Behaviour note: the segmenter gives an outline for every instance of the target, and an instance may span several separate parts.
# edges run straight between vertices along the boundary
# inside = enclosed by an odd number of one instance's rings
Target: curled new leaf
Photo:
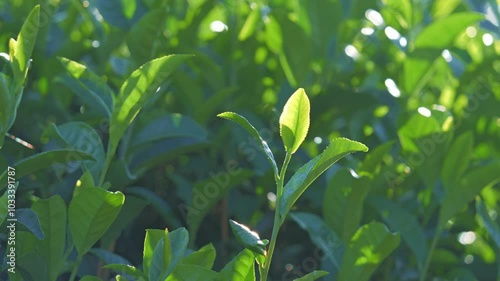
[[[285,105],[279,121],[280,125],[280,132],[286,151],[293,155],[296,151],[304,140],[307,134],[310,122],[310,102],[303,88],[299,88],[288,100]]]
[[[265,255],[266,249],[266,243],[260,239],[259,235],[255,232],[250,230],[247,226],[238,223],[230,219],[230,225],[234,235],[235,235],[238,242],[246,248],[260,254]]]

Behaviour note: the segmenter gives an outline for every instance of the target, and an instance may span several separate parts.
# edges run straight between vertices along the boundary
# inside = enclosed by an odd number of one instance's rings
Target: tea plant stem
[[[100,187],[102,187],[104,183],[105,178],[111,162],[114,153],[111,153],[108,149],[107,155],[106,153],[106,158],[104,166],[102,171],[101,174],[98,185]]]
[[[82,261],[82,256],[80,255],[78,255],[77,259],[74,265],[73,270],[70,277],[69,281],[74,281],[79,268]]]
[[[425,281],[430,263],[431,259],[432,261],[432,256],[437,243],[439,237],[441,233],[441,228],[438,228],[437,232],[435,234],[428,253],[422,269],[421,275],[419,281]]]
[[[267,281],[268,276],[271,262],[278,234],[281,223],[280,210],[281,198],[283,193],[283,189],[284,181],[286,170],[291,158],[292,154],[287,151],[285,158],[279,177],[277,188],[276,201],[275,210],[275,214],[272,233],[270,241],[268,254],[266,258],[266,262],[264,263],[264,267],[262,272],[261,281]]]

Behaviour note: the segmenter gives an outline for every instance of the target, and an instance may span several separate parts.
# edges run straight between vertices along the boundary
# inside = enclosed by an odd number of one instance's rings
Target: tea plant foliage
[[[498,280],[500,247],[499,202],[500,141],[499,33],[500,10],[497,2],[489,0],[453,1],[366,0],[262,1],[105,0],[71,1],[0,0],[0,280],[18,281],[103,280],[169,281],[374,280],[420,281],[437,280]],[[10,254],[15,245],[15,265]],[[14,217],[16,230],[11,232]]]

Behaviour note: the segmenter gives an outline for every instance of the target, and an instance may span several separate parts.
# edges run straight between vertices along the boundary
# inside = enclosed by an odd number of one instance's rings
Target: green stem
[[[419,281],[425,281],[429,267],[432,257],[434,251],[438,240],[442,230],[441,228],[438,228],[437,232],[435,234],[428,253],[422,269],[421,275]]]
[[[82,261],[82,256],[80,255],[78,255],[76,262],[75,262],[73,270],[70,277],[69,281],[74,281],[79,268]]]
[[[110,143],[108,145],[108,150],[107,150],[105,163],[102,171],[101,174],[98,185],[96,186],[102,187],[104,183],[107,172],[111,163],[112,159],[116,152],[117,149],[118,148]]]
[[[287,152],[285,158],[279,177],[277,188],[276,200],[274,221],[273,224],[273,228],[269,246],[268,254],[266,258],[266,262],[264,264],[261,276],[261,281],[267,281],[268,276],[272,258],[280,226],[281,226],[280,209],[281,198],[283,193],[283,189],[284,181],[286,170],[290,161],[292,154]]]

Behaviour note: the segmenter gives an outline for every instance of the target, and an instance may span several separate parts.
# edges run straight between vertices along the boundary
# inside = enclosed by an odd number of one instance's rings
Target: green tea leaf
[[[127,80],[122,85],[113,110],[110,122],[110,138],[108,154],[113,155],[121,138],[125,131],[148,99],[149,100],[175,69],[189,56],[187,55],[169,55],[148,62],[133,72]]]
[[[320,270],[319,270],[308,273],[307,275],[306,275],[300,278],[294,279],[294,281],[313,281],[318,279],[329,274],[328,272]]]
[[[417,37],[415,41],[415,49],[405,58],[403,75],[404,87],[407,93],[413,94],[431,78],[429,70],[436,59],[440,56],[443,49],[451,47],[456,37],[468,27],[476,23],[484,18],[482,14],[467,12],[455,13],[433,22],[424,29]]]
[[[28,208],[21,208],[23,209],[18,209],[16,210],[16,214],[17,222],[25,226],[30,232],[34,234],[37,239],[41,240],[45,239],[45,235],[41,227],[39,219],[36,213],[32,209]]]
[[[461,178],[455,186],[447,191],[441,206],[439,217],[438,226],[439,229],[443,229],[447,221],[463,208],[465,204],[472,200],[484,187],[494,184],[500,180],[500,174],[497,172],[500,171],[500,163],[496,162],[470,170],[467,174]]]
[[[30,58],[35,45],[39,27],[40,9],[40,5],[35,6],[26,19],[20,32],[18,35],[17,40],[11,39],[10,44],[10,55],[14,72],[15,79],[19,85],[23,83],[28,71]]]
[[[207,269],[211,269],[213,266],[215,261],[216,255],[216,251],[213,245],[209,244],[204,246],[197,251],[193,252],[182,259],[181,264],[188,265],[195,265],[203,267]]]
[[[59,165],[68,163],[74,161],[95,160],[92,156],[86,153],[77,150],[71,149],[63,149],[59,150],[52,150],[44,152],[25,158],[11,166],[16,167],[16,180],[26,175],[31,174],[40,170],[59,164]],[[7,170],[5,170],[0,176],[0,182],[6,182]]]
[[[155,248],[158,244],[161,239],[164,238],[165,232],[165,230],[149,229],[147,229],[144,243],[143,258],[143,271],[147,274],[149,274],[150,270],[151,260],[152,262],[153,255]]]
[[[320,154],[301,167],[292,177],[285,186],[282,201],[281,199],[280,213],[282,222],[293,205],[314,180],[318,177],[332,165],[342,158],[351,153],[359,151],[365,152],[369,150],[364,144],[344,138],[338,138],[331,141],[330,145]]]
[[[327,226],[323,220],[318,215],[302,212],[294,212],[289,215],[301,228],[307,231],[312,242],[323,251],[325,256],[331,261],[335,268],[339,269],[342,263],[342,259],[345,249],[345,244],[335,232]]]
[[[189,234],[185,228],[180,228],[169,233],[165,231],[165,237],[159,241],[154,251],[150,269],[149,280],[154,281],[154,280],[161,281],[165,280],[174,270],[181,259],[183,258],[186,251],[189,240]],[[168,246],[165,245],[169,242]]]
[[[168,230],[167,228],[163,233],[163,237],[159,240],[154,249],[152,256],[149,270],[148,274],[149,280],[160,280],[161,276],[168,268],[172,259],[172,246]]]
[[[472,132],[466,132],[455,139],[452,145],[446,155],[441,172],[441,178],[443,182],[444,187],[448,190],[452,189],[455,183],[460,179],[467,168],[473,153],[473,149],[474,141]]]
[[[81,163],[85,170],[90,170],[95,181],[98,180],[103,168],[103,164],[105,160],[105,152],[101,137],[99,135],[96,130],[86,123],[82,122],[70,122],[57,126],[52,123],[46,129],[42,137],[47,141],[51,138],[52,142],[53,148],[60,149],[72,149],[87,153],[93,157],[96,161],[82,161]],[[69,170],[69,172],[73,172],[81,166],[79,165],[72,165]]]
[[[74,243],[79,255],[82,256],[102,237],[118,215],[124,203],[125,197],[121,192],[110,192],[98,187],[87,187],[80,190],[78,195],[74,197],[69,205],[68,214],[69,227]]]
[[[215,280],[220,281],[236,280],[243,281],[255,281],[255,275],[254,264],[255,258],[253,252],[247,249],[244,249],[221,270],[217,279]]]
[[[285,105],[279,121],[280,127],[280,132],[286,151],[292,154],[295,153],[304,140],[307,134],[310,122],[310,102],[303,88],[299,88],[288,100]]]
[[[376,269],[382,262],[400,243],[400,235],[391,233],[388,230],[385,225],[376,222],[372,222],[361,227],[352,238],[350,243],[344,255],[341,268],[338,277],[338,281],[350,281],[354,280],[359,281],[367,281]]]
[[[233,220],[229,220],[232,231],[236,238],[238,242],[246,248],[251,250],[259,254],[264,255],[266,254],[266,244],[260,239],[259,235],[255,232],[250,230],[246,225],[240,224]]]
[[[230,120],[236,123],[246,130],[257,142],[262,150],[265,154],[273,170],[275,178],[277,178],[279,174],[277,165],[273,154],[268,145],[266,141],[264,141],[257,130],[250,123],[247,119],[233,112],[224,112],[216,116]]]
[[[97,111],[102,117],[109,118],[113,108],[114,100],[114,96],[111,90],[108,86],[105,81],[91,71],[86,66],[66,58],[59,58],[59,60],[66,69],[70,76],[61,78],[60,81],[70,88],[84,103],[88,107]]]
[[[414,254],[418,265],[421,268],[427,255],[427,246],[426,237],[415,216],[406,209],[382,197],[369,197],[369,203],[374,206],[384,220],[389,226],[391,230],[399,232],[405,242]]]

